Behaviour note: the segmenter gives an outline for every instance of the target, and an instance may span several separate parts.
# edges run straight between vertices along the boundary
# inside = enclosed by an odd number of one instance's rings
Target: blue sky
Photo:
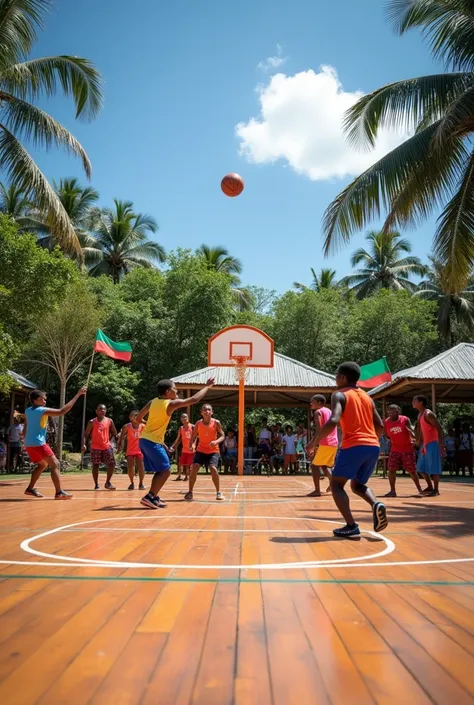
[[[223,244],[244,263],[244,282],[284,291],[296,280],[310,283],[309,267],[333,266],[340,277],[349,272],[349,253],[363,242],[363,233],[354,237],[351,244],[330,259],[323,259],[321,244],[321,219],[325,208],[351,177],[337,177],[347,161],[346,148],[333,130],[331,99],[342,105],[338,92],[369,91],[393,80],[440,71],[416,31],[402,38],[395,35],[385,17],[382,0],[340,0],[331,3],[320,0],[243,0],[239,3],[177,1],[171,4],[152,0],[58,0],[34,51],[35,56],[67,53],[91,58],[105,78],[105,104],[99,119],[89,124],[75,122],[71,104],[60,96],[42,105],[71,130],[86,148],[93,165],[92,183],[100,192],[102,205],[109,205],[114,197],[133,200],[138,211],[154,214],[161,226],[156,238],[167,248]],[[34,154],[48,177],[82,176],[79,163],[58,151]],[[220,191],[220,177],[232,170],[241,174],[247,186],[240,198],[228,199]],[[434,222],[408,234],[415,253],[423,258],[430,250]],[[336,79],[320,73],[321,64],[334,68],[342,88],[331,94]],[[274,56],[274,71],[284,74],[277,79],[257,65]],[[263,131],[266,136],[261,144],[261,99],[269,107]],[[309,178],[322,162],[324,168],[316,181]],[[235,128],[240,122],[247,126],[238,139]],[[253,118],[257,121],[257,131],[247,124]],[[284,156],[270,164],[274,154]]]

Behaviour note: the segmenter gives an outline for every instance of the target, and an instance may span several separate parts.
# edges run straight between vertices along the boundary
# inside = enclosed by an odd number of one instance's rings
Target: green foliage
[[[11,360],[15,357],[16,349],[13,341],[10,335],[5,332],[2,325],[0,323],[0,394],[6,394],[15,384],[11,376],[6,373],[6,371],[11,365]]]
[[[5,215],[0,215],[0,268],[2,283],[0,294],[0,305],[2,312],[2,320],[7,330],[12,336],[24,334],[29,324],[47,310],[53,308],[63,295],[67,285],[77,279],[78,273],[72,262],[66,260],[57,249],[51,253],[38,247],[35,236],[27,234],[19,235],[17,224]]]
[[[128,365],[119,363],[107,357],[100,355],[94,365],[96,369],[91,376],[87,398],[88,417],[93,417],[96,407],[103,402],[107,405],[108,415],[113,418],[118,426],[127,420],[129,411],[138,406],[137,401],[137,391],[140,381],[140,373],[132,371]]]
[[[385,355],[392,371],[397,371],[417,364],[439,352],[439,347],[434,316],[436,307],[433,303],[416,298],[404,291],[395,292],[383,289],[376,295],[354,303],[346,320],[345,329],[341,349],[341,358],[354,360],[361,364],[367,364]]]
[[[291,357],[324,371],[333,371],[341,361],[341,350],[349,307],[341,293],[335,289],[324,289],[320,293],[307,289],[299,293],[290,291],[285,293],[275,305],[275,315],[273,329],[276,350]]]

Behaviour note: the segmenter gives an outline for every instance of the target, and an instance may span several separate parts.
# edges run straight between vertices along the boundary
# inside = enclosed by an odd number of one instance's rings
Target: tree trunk
[[[57,452],[58,458],[60,462],[62,460],[63,444],[64,422],[64,416],[60,416],[59,419],[58,431]],[[64,406],[66,402],[66,380],[60,377],[60,407]]]

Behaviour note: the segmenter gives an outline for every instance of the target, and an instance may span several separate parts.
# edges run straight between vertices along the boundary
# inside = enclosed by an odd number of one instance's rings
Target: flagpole
[[[86,420],[86,413],[87,395],[87,391],[83,398],[83,414],[82,419],[81,442],[81,459],[80,468],[83,469],[84,452],[83,451],[83,439],[85,430]],[[94,348],[92,355],[87,378],[86,382],[86,386],[88,387],[92,371],[95,354],[95,350]]]

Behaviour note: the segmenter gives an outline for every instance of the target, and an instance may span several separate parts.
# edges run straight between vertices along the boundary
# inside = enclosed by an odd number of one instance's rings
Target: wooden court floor
[[[414,499],[410,479],[398,480],[399,498],[387,500],[390,525],[383,535],[373,534],[369,507],[355,499],[354,512],[364,531],[361,539],[350,541],[333,538],[332,529],[341,524],[330,495],[315,499],[305,497],[311,481],[304,477],[223,477],[224,502],[216,503],[210,477],[199,476],[193,504],[183,501],[185,483],[169,482],[162,494],[169,506],[157,512],[139,507],[140,492],[127,492],[127,476],[116,477],[117,492],[93,492],[88,476],[65,477],[65,486],[75,494],[72,502],[54,502],[49,477],[39,481],[46,498],[37,500],[23,497],[27,479],[0,481],[0,704],[7,705],[223,705],[416,704],[465,705],[474,703],[474,484],[442,483],[440,498]],[[388,490],[386,480],[375,479],[372,486],[379,495]]]

